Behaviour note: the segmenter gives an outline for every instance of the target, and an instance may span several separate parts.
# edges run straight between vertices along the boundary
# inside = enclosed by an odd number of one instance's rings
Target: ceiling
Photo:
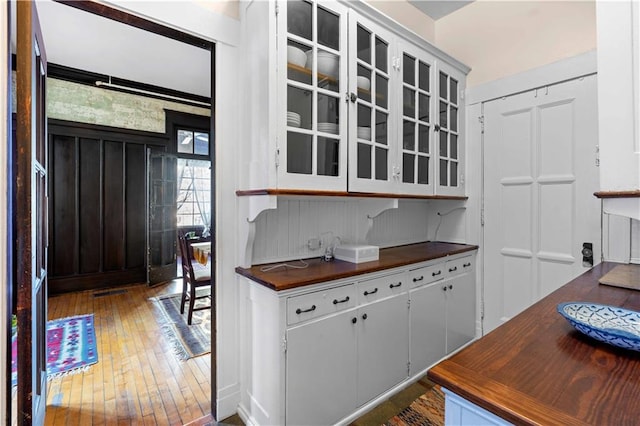
[[[38,0],[36,4],[41,26],[48,62],[69,67],[156,86],[205,97],[211,97],[211,52],[203,49],[127,25],[50,0]]]
[[[437,20],[469,4],[473,2],[473,0],[468,1],[456,0],[409,0],[407,1],[433,19]]]

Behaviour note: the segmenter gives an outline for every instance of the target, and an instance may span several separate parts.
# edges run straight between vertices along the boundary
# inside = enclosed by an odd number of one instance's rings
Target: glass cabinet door
[[[432,58],[421,51],[408,45],[400,45],[399,53],[402,69],[401,107],[399,113],[401,120],[399,126],[399,156],[401,191],[405,193],[428,195],[433,192],[433,174],[434,168],[431,144],[434,116],[432,112],[434,102],[432,77],[434,68]]]
[[[462,109],[460,105],[459,95],[462,89],[461,84],[462,78],[446,68],[442,66],[438,71],[437,79],[438,89],[438,97],[437,101],[438,115],[435,135],[438,155],[437,187],[436,192],[441,194],[454,195],[463,190],[462,182],[461,145],[460,129]]]
[[[393,112],[391,108],[392,102],[390,98],[394,70],[397,68],[393,62],[391,43],[392,36],[367,20],[354,16],[350,21],[350,49],[351,55],[349,65],[351,113],[349,126],[350,144],[350,174],[349,191],[390,192],[390,185],[393,181],[391,136],[389,132],[390,117]]]
[[[295,175],[295,187],[306,186],[303,176],[342,178],[343,183],[332,189],[346,189],[346,145],[346,109],[341,99],[346,90],[346,65],[343,58],[346,53],[346,14],[339,5],[332,3],[330,8],[310,0],[286,1],[286,22],[279,21],[286,29],[286,63],[286,91],[283,110],[286,120],[286,143],[279,143],[281,156],[287,159],[279,165],[287,175]],[[320,181],[318,187],[325,187]]]

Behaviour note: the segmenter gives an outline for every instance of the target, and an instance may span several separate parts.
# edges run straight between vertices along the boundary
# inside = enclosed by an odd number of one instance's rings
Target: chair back
[[[183,231],[178,231],[178,238],[182,261],[183,278],[187,279],[191,282],[195,282],[195,276],[191,259],[188,248],[188,244],[185,235]]]

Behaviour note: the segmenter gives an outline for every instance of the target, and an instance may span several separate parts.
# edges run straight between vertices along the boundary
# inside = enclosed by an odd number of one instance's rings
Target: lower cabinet
[[[240,410],[251,424],[328,425],[346,422],[359,410],[372,407],[378,398],[387,398],[404,383],[425,373],[428,367],[472,339],[475,333],[475,291],[473,271],[474,255],[464,254],[443,259],[372,274],[280,292],[271,291],[252,281],[247,280],[247,324],[251,324],[246,337],[245,346],[252,355],[248,365]]]

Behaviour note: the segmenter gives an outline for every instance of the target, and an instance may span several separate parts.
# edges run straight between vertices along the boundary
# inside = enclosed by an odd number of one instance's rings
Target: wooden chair
[[[183,283],[181,303],[181,314],[184,314],[184,308],[187,301],[188,303],[188,316],[187,323],[191,326],[192,320],[193,312],[199,310],[210,309],[212,305],[194,307],[196,300],[208,298],[213,302],[213,289],[210,269],[199,268],[194,270],[187,241],[183,232],[179,231],[178,234],[179,245],[182,258],[182,267]],[[209,287],[210,294],[198,295],[196,290]]]

